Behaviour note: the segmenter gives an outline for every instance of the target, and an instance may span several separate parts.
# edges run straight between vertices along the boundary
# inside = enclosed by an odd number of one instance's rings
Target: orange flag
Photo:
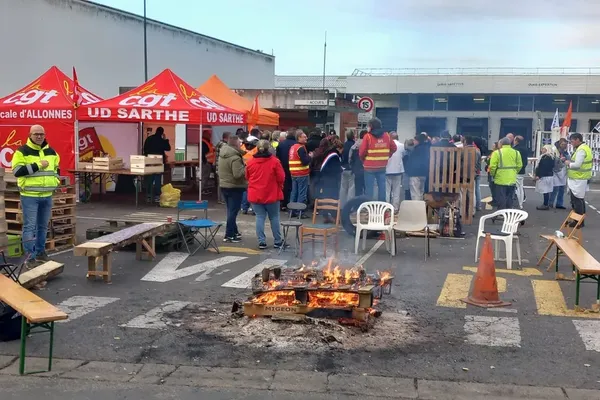
[[[75,68],[74,66],[72,71],[73,75],[73,97],[74,107],[77,108],[81,105],[82,101],[82,91],[80,86],[78,80]]]
[[[561,136],[565,137],[568,136],[568,135],[572,121],[572,101],[571,101],[565,118],[562,125],[561,130]]]
[[[248,117],[248,132],[258,124],[260,106],[259,105],[258,95],[257,95],[254,100]]]

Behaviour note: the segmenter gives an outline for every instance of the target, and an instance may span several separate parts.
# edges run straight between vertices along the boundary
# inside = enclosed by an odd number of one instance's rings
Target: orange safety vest
[[[368,132],[367,136],[363,139],[367,141],[368,146],[366,156],[363,162],[364,170],[371,170],[386,169],[388,161],[390,157],[390,147],[391,139],[389,134],[386,131],[381,137],[377,138]]]
[[[204,138],[201,140],[207,145],[209,150],[207,154],[206,153],[207,162],[211,164],[214,164],[216,155],[214,146],[213,145],[210,141]]]
[[[247,162],[257,153],[258,148],[256,147],[255,147],[251,150],[245,150],[245,146],[244,145],[244,150],[247,152],[243,155],[243,159]]]
[[[289,170],[292,177],[300,177],[309,176],[310,172],[310,168],[309,165],[303,165],[299,155],[299,149],[302,148],[306,149],[304,145],[299,144],[295,144],[290,148],[289,153]]]

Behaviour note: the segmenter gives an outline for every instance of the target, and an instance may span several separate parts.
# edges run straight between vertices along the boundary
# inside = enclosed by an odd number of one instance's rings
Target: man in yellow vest
[[[522,167],[522,161],[520,153],[511,146],[510,139],[505,137],[499,141],[500,149],[492,153],[490,164],[489,172],[493,179],[495,190],[495,198],[498,210],[513,208],[513,199],[517,182],[517,175]]]
[[[567,183],[571,196],[571,204],[573,209],[577,214],[584,215],[586,211],[584,196],[588,188],[588,182],[592,177],[593,154],[589,146],[583,142],[583,136],[579,133],[575,133],[570,136],[570,141],[574,150],[571,160],[565,160],[565,164],[568,168],[567,175],[568,178]]]
[[[23,212],[23,230],[22,237],[23,247],[28,257],[26,268],[30,269],[36,266],[38,262],[45,262],[50,260],[47,255],[45,249],[47,232],[53,204],[52,196],[59,184],[59,166],[60,158],[57,152],[48,145],[44,128],[40,125],[33,125],[30,129],[30,133],[26,144],[17,149],[13,155],[12,164],[13,173],[16,178],[20,193],[20,199]]]

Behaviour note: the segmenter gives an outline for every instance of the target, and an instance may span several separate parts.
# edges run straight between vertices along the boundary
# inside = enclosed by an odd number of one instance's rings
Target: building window
[[[447,111],[448,109],[448,96],[446,95],[434,95],[434,110],[437,111]]]
[[[399,110],[404,111],[416,111],[417,109],[417,96],[413,94],[400,94],[399,103]]]
[[[568,109],[571,100],[573,103],[573,110],[576,111],[577,109],[577,96],[569,95],[535,95],[535,110],[545,112],[554,112],[557,108],[561,112],[566,112]]]
[[[452,95],[448,96],[448,111],[489,111],[489,96],[476,94],[470,95]]]
[[[416,94],[417,100],[417,110],[420,111],[432,111],[434,107],[433,105],[434,101],[434,95],[430,94],[418,94],[417,96]]]
[[[594,113],[600,112],[600,96],[579,96],[578,103],[578,107],[577,111],[580,112],[596,112]]]
[[[534,111],[534,96],[526,95],[523,95],[519,96],[519,111],[524,112],[529,112]]]
[[[492,95],[490,102],[491,102],[490,109],[492,111],[519,111],[519,95]]]

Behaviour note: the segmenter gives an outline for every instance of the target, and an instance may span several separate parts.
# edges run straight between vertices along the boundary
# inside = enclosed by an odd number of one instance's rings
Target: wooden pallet
[[[177,216],[175,215],[171,216],[164,214],[160,213],[140,212],[135,213],[129,214],[122,216],[118,216],[107,218],[106,219],[110,226],[117,226],[119,222],[123,223],[126,225],[134,225],[149,222],[160,222],[167,223],[170,216],[173,222],[176,222]],[[188,220],[197,219],[197,216],[193,215],[186,215],[182,214],[179,216],[180,220]]]
[[[100,171],[107,171],[123,169],[124,165],[122,157],[94,157],[92,161],[92,169]]]
[[[75,236],[71,235],[65,235],[63,236],[57,236],[52,239],[47,239],[46,244],[46,251],[59,251],[75,246],[76,242]]]
[[[148,174],[149,173],[164,173],[164,168],[163,159],[162,155],[151,155],[147,156],[131,155],[130,158],[130,168],[131,172],[136,173]]]

